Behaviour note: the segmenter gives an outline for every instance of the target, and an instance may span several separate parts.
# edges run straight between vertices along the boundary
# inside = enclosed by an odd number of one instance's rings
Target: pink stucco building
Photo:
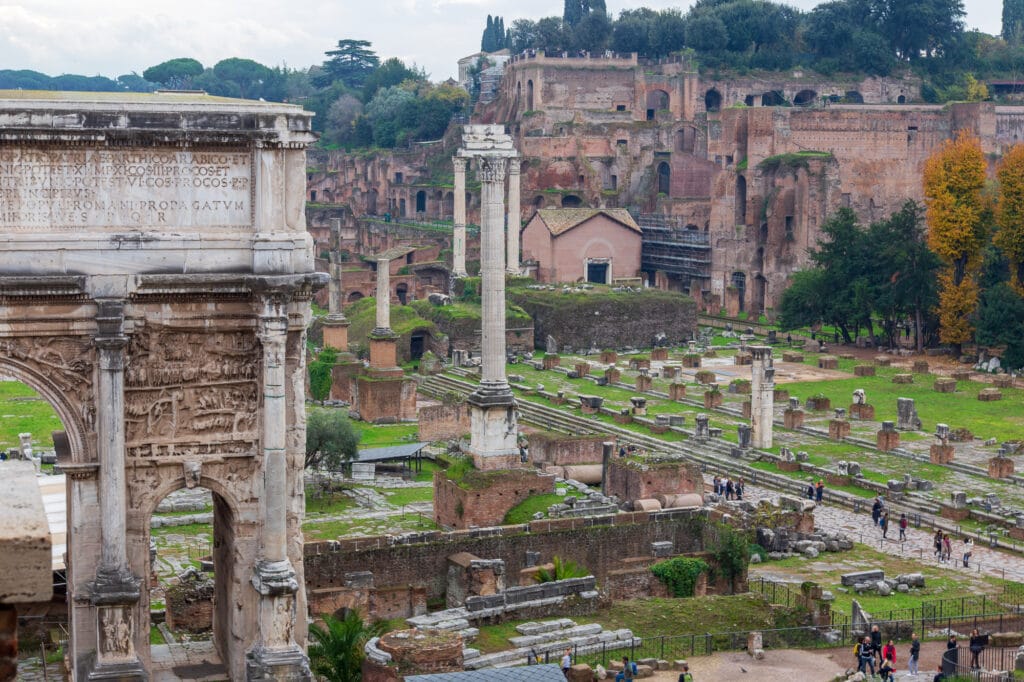
[[[522,236],[523,261],[536,263],[536,279],[544,283],[586,281],[610,284],[618,279],[640,276],[642,231],[625,209],[604,209],[574,208],[570,209],[542,209],[537,211],[524,229]]]

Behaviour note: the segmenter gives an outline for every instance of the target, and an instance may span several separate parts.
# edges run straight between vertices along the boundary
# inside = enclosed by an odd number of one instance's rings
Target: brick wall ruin
[[[490,472],[470,472],[466,477],[465,487],[447,478],[445,472],[439,471],[434,473],[434,521],[445,527],[459,529],[493,526],[501,524],[507,512],[525,499],[534,495],[554,492],[554,477],[536,472],[530,469],[515,469]]]

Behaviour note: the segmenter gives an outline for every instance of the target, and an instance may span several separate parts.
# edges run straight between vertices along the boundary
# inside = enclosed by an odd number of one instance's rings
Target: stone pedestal
[[[607,380],[609,384],[614,384],[619,382],[621,378],[621,371],[616,368],[612,367],[605,370],[604,375]]]
[[[601,352],[599,359],[601,364],[608,364],[613,365],[617,362],[618,356],[615,351],[606,350]]]
[[[712,409],[721,406],[723,402],[723,397],[721,391],[704,391],[704,405],[705,409]]]
[[[329,315],[324,320],[322,329],[323,333],[323,343],[324,347],[330,347],[344,352],[348,350],[348,329],[350,322],[342,316],[337,316]]]
[[[685,368],[700,368],[702,359],[700,354],[696,353],[686,353],[682,359],[682,366]]]
[[[850,435],[851,427],[849,421],[842,419],[832,419],[829,423],[829,436],[831,440],[842,440]]]
[[[686,384],[680,383],[673,383],[669,385],[669,396],[670,400],[680,400],[686,397]]]
[[[858,403],[850,404],[849,413],[851,418],[861,420],[873,420],[875,417],[875,409],[873,405]]]
[[[748,365],[752,364],[752,357],[750,353],[741,351],[735,354],[734,359],[734,365],[741,366]]]
[[[952,378],[938,378],[934,380],[933,389],[934,391],[942,393],[952,393],[956,391],[957,381]]]
[[[884,355],[875,356],[873,360],[876,366],[885,367],[891,366],[892,362],[892,357]]]
[[[652,378],[648,375],[641,375],[636,377],[635,385],[638,392],[646,392],[651,390],[653,383]]]
[[[900,436],[893,423],[893,422],[882,422],[882,429],[876,433],[876,440],[877,448],[883,452],[887,452],[899,446],[900,442]]]
[[[1012,388],[1014,384],[1014,380],[1012,376],[1006,375],[999,375],[993,378],[993,386],[997,388]]]
[[[663,378],[668,379],[673,379],[677,377],[679,373],[679,369],[677,366],[669,365],[663,365],[661,372]]]
[[[1008,457],[997,456],[988,460],[988,473],[990,477],[997,478],[1006,478],[1014,475],[1014,461]]]
[[[751,381],[750,385],[751,395],[750,425],[752,430],[752,444],[754,448],[765,449],[772,447],[773,441],[774,385],[774,371],[772,355],[772,348],[765,346],[750,347],[752,362]]]
[[[651,362],[650,358],[644,357],[634,357],[629,360],[629,368],[637,371],[645,369],[649,370],[651,366]]]
[[[775,403],[784,403],[788,401],[790,397],[789,389],[777,388],[773,388],[773,399]]]
[[[943,465],[953,461],[955,453],[955,449],[953,445],[949,444],[945,444],[935,443],[930,446],[929,458],[931,463]]]
[[[950,377],[957,381],[969,381],[971,378],[971,372],[966,370],[958,370],[951,372]]]
[[[858,377],[867,377],[876,375],[876,367],[871,365],[858,365],[854,367],[854,375]]]
[[[819,357],[818,362],[818,368],[823,369],[838,369],[838,358],[830,355],[824,355]]]
[[[716,372],[709,370],[701,370],[695,373],[695,380],[698,384],[702,384],[706,385],[715,383],[716,379]]]
[[[794,352],[783,352],[783,362],[800,363],[804,363],[804,355],[800,353]]]
[[[560,356],[553,353],[547,353],[543,356],[542,365],[544,370],[551,370],[560,366]]]
[[[977,400],[986,402],[1002,400],[1002,394],[1000,390],[996,388],[985,388],[978,393]]]
[[[789,473],[801,471],[801,463],[795,460],[781,460],[777,462],[777,467],[779,471]]]
[[[897,384],[913,384],[913,374],[903,373],[893,375],[892,379],[892,383]]]
[[[912,372],[916,374],[928,374],[930,369],[928,361],[922,360],[915,360],[912,365]]]
[[[746,401],[741,404],[741,412],[742,418],[747,419],[751,419],[752,409],[752,401]]]
[[[785,409],[784,416],[784,426],[788,429],[797,429],[802,427],[804,423],[805,414],[802,409]]]
[[[970,510],[965,506],[956,506],[945,504],[940,504],[940,517],[958,522],[969,518],[970,514]]]
[[[580,399],[581,410],[583,414],[598,414],[603,403],[603,398],[598,396],[582,395],[578,398]]]
[[[660,347],[652,349],[651,354],[651,361],[659,361],[663,362],[668,360],[668,349],[663,347]]]
[[[574,370],[579,378],[588,377],[591,367],[590,363],[586,362],[579,362],[574,365]]]

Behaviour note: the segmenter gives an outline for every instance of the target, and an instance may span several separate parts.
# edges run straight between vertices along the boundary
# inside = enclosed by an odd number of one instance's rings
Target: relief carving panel
[[[254,334],[250,331],[206,332],[142,327],[130,339],[125,380],[126,443],[129,458],[218,456],[252,454],[258,445],[259,371],[260,350]]]
[[[91,340],[74,337],[18,337],[0,339],[0,357],[13,361],[50,382],[77,407],[82,426],[88,431],[93,429],[95,424],[95,409],[93,393],[93,368],[95,364],[95,350]]]

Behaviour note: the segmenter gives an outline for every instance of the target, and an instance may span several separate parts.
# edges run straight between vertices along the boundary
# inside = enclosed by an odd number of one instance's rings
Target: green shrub
[[[656,564],[651,567],[651,572],[666,585],[673,596],[679,598],[693,597],[697,580],[700,575],[709,571],[709,565],[701,559],[684,557],[676,557]]]
[[[570,560],[564,560],[558,556],[554,556],[552,562],[553,568],[550,572],[542,566],[534,577],[535,582],[539,583],[552,582],[572,578],[585,577],[591,574],[588,570],[578,565],[574,562]]]

